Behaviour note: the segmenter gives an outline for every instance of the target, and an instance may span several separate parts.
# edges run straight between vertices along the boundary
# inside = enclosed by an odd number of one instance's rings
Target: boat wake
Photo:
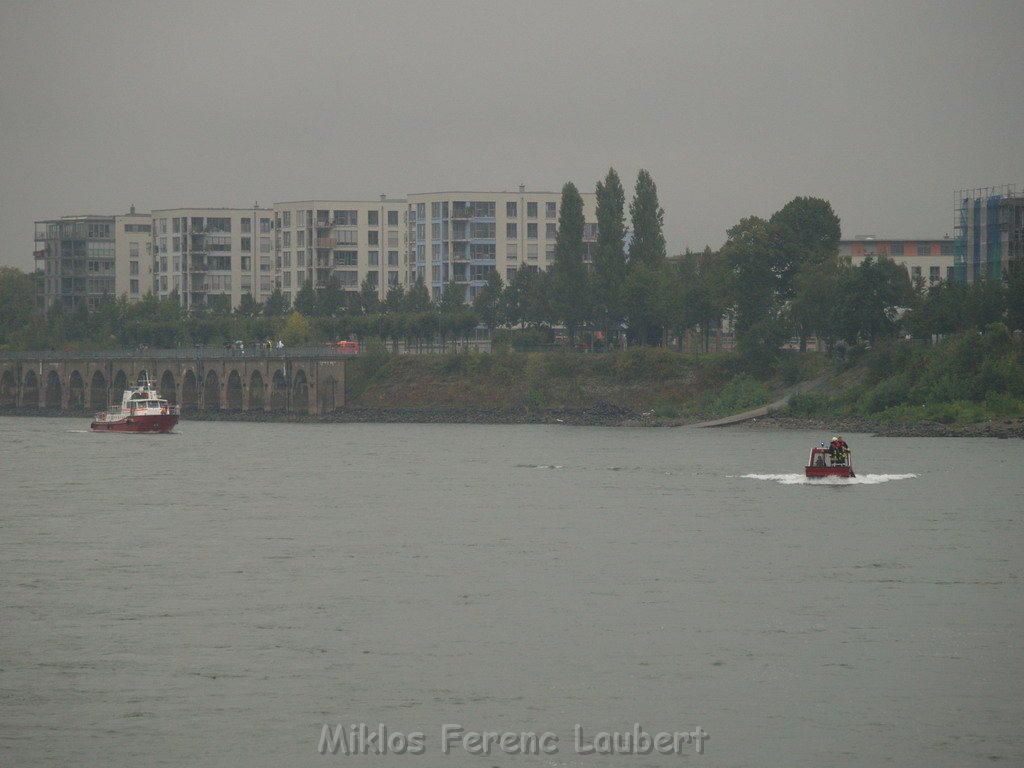
[[[887,482],[917,478],[916,474],[911,473],[903,474],[872,474],[858,475],[852,478],[829,477],[821,478],[808,478],[802,473],[791,473],[787,474],[747,474],[740,476],[745,479],[766,480],[774,481],[783,485],[829,485],[840,486],[864,484],[869,485],[881,484]]]

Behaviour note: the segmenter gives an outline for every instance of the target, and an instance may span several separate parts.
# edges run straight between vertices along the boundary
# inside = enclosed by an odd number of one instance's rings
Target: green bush
[[[701,404],[701,410],[711,415],[724,415],[758,407],[768,402],[768,393],[762,384],[748,374],[739,374],[719,393],[704,399]]]

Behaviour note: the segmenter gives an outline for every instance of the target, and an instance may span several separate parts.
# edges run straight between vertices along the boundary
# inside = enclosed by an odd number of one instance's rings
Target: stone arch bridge
[[[237,350],[191,349],[94,352],[29,352],[0,354],[0,408],[25,410],[40,409],[92,412],[120,402],[123,390],[134,384],[145,371],[165,398],[180,405],[183,411],[276,412],[322,415],[345,405],[345,356],[331,349],[314,348]]]

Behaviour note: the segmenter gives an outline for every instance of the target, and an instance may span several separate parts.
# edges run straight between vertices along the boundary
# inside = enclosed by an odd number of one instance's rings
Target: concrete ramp
[[[700,428],[720,427],[735,424],[765,416],[770,412],[784,408],[788,405],[790,398],[794,395],[818,389],[826,383],[831,374],[825,374],[813,380],[802,382],[788,390],[783,397],[773,402],[760,407],[717,419],[694,424],[689,426]]]

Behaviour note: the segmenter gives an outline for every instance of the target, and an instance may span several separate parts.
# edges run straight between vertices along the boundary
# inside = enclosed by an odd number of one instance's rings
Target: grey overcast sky
[[[438,0],[411,2],[173,0],[0,1],[0,264],[32,269],[34,221],[71,214],[140,212],[179,206],[236,207],[304,199],[366,199],[427,191],[559,190],[567,180],[586,192],[614,166],[631,200],[638,169],[647,168],[657,185],[670,253],[721,246],[727,229],[747,215],[769,216],[797,195],[827,198],[842,221],[843,236],[939,237],[952,232],[954,189],[1012,183],[1024,189],[1024,2],[871,0],[787,2],[572,0]]]

